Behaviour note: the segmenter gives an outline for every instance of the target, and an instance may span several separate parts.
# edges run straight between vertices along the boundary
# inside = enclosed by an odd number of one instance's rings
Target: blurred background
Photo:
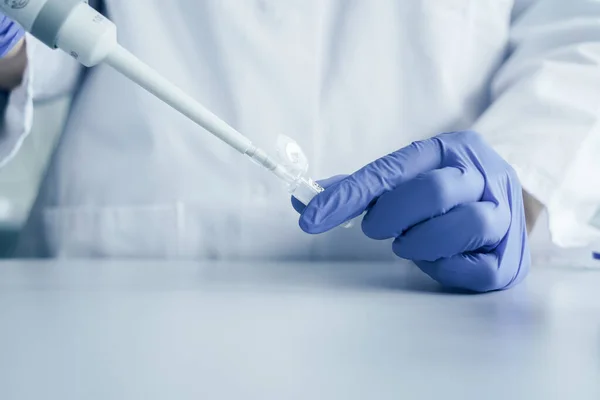
[[[63,128],[69,107],[71,96],[67,95],[36,103],[35,107],[33,127],[31,134],[25,141],[22,148],[17,154],[13,160],[0,170],[0,259],[9,256],[18,234],[29,213],[53,150]],[[2,99],[3,103],[7,99]]]
[[[32,131],[25,141],[21,149],[12,161],[0,170],[0,258],[10,257],[12,249],[17,239],[19,232],[26,220],[37,195],[38,189],[55,146],[64,126],[67,117],[72,95],[67,94],[61,97],[54,97],[50,100],[37,101],[35,105],[34,118]],[[534,261],[537,265],[552,264],[571,265],[579,267],[600,268],[600,260],[594,260],[591,252],[600,251],[600,243],[589,248],[564,250],[551,245],[551,241],[546,229],[547,217],[544,213],[531,236],[531,241]],[[0,99],[0,109],[4,108],[5,99]],[[600,212],[598,217],[600,225]]]

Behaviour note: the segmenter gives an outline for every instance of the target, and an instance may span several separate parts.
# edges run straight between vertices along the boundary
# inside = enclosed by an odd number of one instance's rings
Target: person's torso
[[[413,0],[401,1],[293,0],[175,0],[167,3],[155,0],[106,0],[109,17],[118,25],[120,43],[261,147],[272,150],[280,132],[297,140],[309,156],[310,174],[316,178],[352,172],[368,162],[417,140],[445,131],[469,128],[487,105],[490,80],[505,55],[513,0]],[[74,105],[73,111],[41,194],[37,210],[51,255],[154,256],[213,258],[304,258],[309,257],[392,258],[390,244],[368,241],[357,229],[337,231],[317,238],[303,234],[297,226],[297,216],[281,183],[190,121],[109,68],[101,65],[90,72]]]

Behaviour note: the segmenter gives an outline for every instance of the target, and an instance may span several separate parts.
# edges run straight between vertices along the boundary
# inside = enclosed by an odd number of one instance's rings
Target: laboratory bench
[[[346,399],[600,399],[600,269],[537,265],[524,283],[511,290],[480,295],[444,290],[422,273],[402,263],[213,263],[126,261],[5,261],[0,263],[0,400],[69,399]]]

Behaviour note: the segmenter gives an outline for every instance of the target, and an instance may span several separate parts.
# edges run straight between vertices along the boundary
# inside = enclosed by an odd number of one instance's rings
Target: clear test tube
[[[302,203],[306,205],[318,194],[326,190],[307,175],[308,169],[308,160],[301,148],[294,140],[284,135],[279,135],[277,142],[277,152],[279,164],[279,170],[272,171],[284,181],[289,193]],[[356,218],[341,225],[344,228],[350,228],[354,225]]]

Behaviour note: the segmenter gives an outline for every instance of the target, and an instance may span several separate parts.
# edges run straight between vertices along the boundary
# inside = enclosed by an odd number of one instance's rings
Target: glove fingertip
[[[495,254],[489,253],[470,254],[466,253],[447,258],[438,260],[434,262],[421,261],[414,262],[420,269],[443,286],[450,288],[468,290],[477,293],[483,293],[501,289],[503,285],[501,283],[502,278],[497,269],[497,258]]]
[[[306,208],[306,206],[301,202],[293,196],[291,196],[291,202],[292,206],[295,210],[297,212],[300,214],[302,214]]]
[[[303,216],[302,215],[299,221],[299,226],[301,230],[308,234],[320,234],[325,232],[329,229],[325,229],[322,225],[316,224],[312,222]]]
[[[399,257],[405,259],[411,260],[415,260],[415,256],[412,251],[412,247],[406,243],[406,241],[402,236],[395,239],[392,244],[392,251]]]

